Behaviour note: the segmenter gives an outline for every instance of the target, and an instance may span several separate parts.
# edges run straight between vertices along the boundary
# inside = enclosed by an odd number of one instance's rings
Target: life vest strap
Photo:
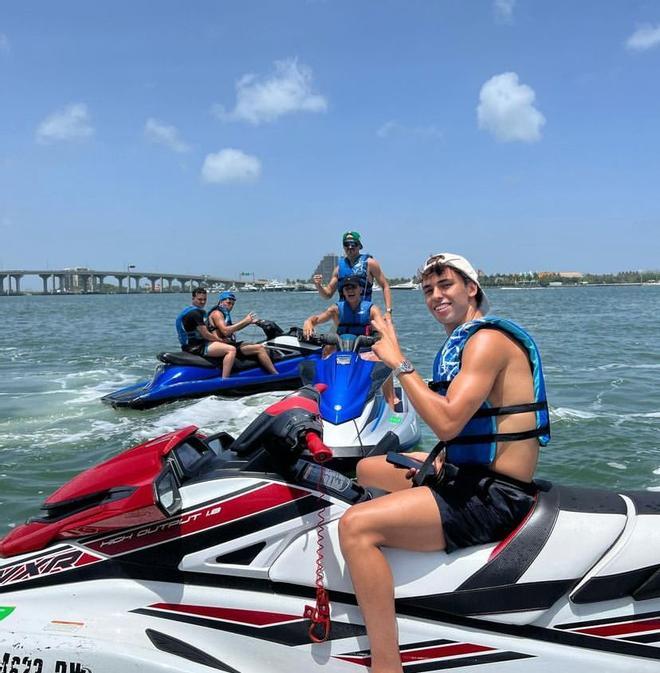
[[[542,436],[549,433],[551,427],[547,424],[539,428],[535,428],[527,431],[507,433],[499,433],[476,435],[459,436],[447,442],[447,446],[458,445],[469,445],[483,443],[513,441],[518,441]]]

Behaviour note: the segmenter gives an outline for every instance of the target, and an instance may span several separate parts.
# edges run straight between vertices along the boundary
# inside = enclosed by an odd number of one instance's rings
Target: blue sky
[[[129,263],[147,271],[208,273],[236,277],[242,270],[279,278],[308,276],[324,252],[339,251],[342,231],[356,229],[389,276],[410,275],[428,253],[446,250],[463,253],[484,271],[573,270],[600,272],[660,268],[660,3],[647,0],[383,0],[97,1],[4,0],[0,20],[0,268],[84,266],[117,270]]]

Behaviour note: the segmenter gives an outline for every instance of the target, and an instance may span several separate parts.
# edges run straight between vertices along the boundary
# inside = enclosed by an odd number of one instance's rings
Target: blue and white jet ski
[[[421,439],[421,431],[416,412],[401,387],[395,384],[394,392],[399,401],[394,408],[390,407],[383,394],[383,384],[391,375],[391,370],[382,362],[364,359],[361,354],[372,346],[376,339],[368,336],[338,335],[330,333],[311,338],[316,342],[326,345],[334,346],[337,350],[324,359],[309,360],[301,365],[301,377],[306,384],[325,384],[327,388],[321,397],[320,406],[325,444],[332,449],[335,459],[340,462],[353,462],[370,454],[388,432],[393,432],[399,441],[401,451],[412,451]]]
[[[316,391],[306,388],[269,408],[235,440],[225,433],[205,438],[194,425],[148,441],[78,475],[48,498],[38,515],[0,540],[0,670],[4,673],[211,673],[360,673],[370,665],[369,642],[338,541],[338,520],[351,505],[374,496],[345,476],[302,457],[305,450],[316,460],[326,459]],[[660,666],[660,493],[573,488],[542,482],[531,514],[503,541],[459,550],[453,554],[385,549],[394,579],[400,655],[405,673],[457,671],[499,673],[657,673]]]
[[[234,397],[277,390],[294,390],[302,384],[298,369],[305,360],[319,360],[321,353],[321,344],[302,342],[298,337],[299,330],[293,327],[287,336],[278,325],[271,321],[260,320],[256,323],[264,332],[266,338],[261,342],[267,349],[278,374],[270,374],[263,370],[255,359],[237,357],[230,378],[221,377],[221,358],[199,356],[185,352],[163,352],[157,356],[161,363],[150,380],[142,381],[103,396],[102,401],[116,408],[147,409],[164,403],[182,399],[218,395]]]

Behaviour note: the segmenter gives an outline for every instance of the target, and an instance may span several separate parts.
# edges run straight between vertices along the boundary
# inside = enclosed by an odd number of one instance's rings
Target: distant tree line
[[[491,287],[517,285],[524,285],[547,286],[554,283],[565,285],[598,284],[615,284],[651,282],[660,282],[660,270],[645,271],[636,270],[632,271],[624,271],[612,274],[593,274],[587,273],[580,275],[563,275],[558,272],[532,272],[517,274],[512,273],[506,274],[480,274],[480,281],[482,285]]]

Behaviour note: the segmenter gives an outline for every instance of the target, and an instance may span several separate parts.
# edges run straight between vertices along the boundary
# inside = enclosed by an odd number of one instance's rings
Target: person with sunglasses
[[[549,415],[539,350],[529,334],[514,322],[488,315],[488,303],[475,270],[466,258],[449,252],[428,257],[419,274],[427,308],[448,336],[433,363],[433,382],[427,385],[404,354],[389,316],[371,320],[381,338],[372,351],[395,372],[412,405],[440,440],[430,455],[421,452],[408,454],[422,462],[419,468],[400,469],[381,456],[362,459],[356,467],[359,484],[390,491],[385,495],[350,507],[339,521],[339,537],[369,638],[373,673],[402,673],[398,643],[392,573],[382,547],[391,547],[414,551],[447,551],[501,541],[523,521],[535,503],[536,489],[533,479],[540,448],[550,441]]]
[[[338,266],[334,270],[332,276],[327,285],[323,285],[323,279],[320,274],[314,275],[313,280],[320,295],[329,300],[337,289],[341,299],[344,283],[348,277],[357,277],[359,280],[362,299],[368,301],[372,300],[373,281],[376,280],[382,289],[387,314],[392,314],[392,302],[391,293],[388,281],[379,264],[370,254],[361,253],[362,245],[359,232],[349,231],[342,236],[342,243],[346,256],[340,259]]]
[[[222,358],[222,377],[226,378],[230,375],[236,356],[236,349],[233,345],[227,344],[210,331],[206,323],[206,313],[204,309],[207,302],[207,289],[198,287],[192,290],[192,305],[183,309],[177,317],[175,323],[178,337],[183,351],[197,355],[218,358]]]
[[[263,344],[237,341],[235,333],[260,320],[254,312],[250,312],[240,321],[233,323],[231,313],[236,301],[236,294],[231,291],[223,291],[218,296],[218,303],[209,312],[207,318],[207,324],[210,331],[217,335],[222,341],[235,347],[239,355],[249,358],[256,358],[260,366],[270,374],[277,376],[278,372]]]
[[[315,326],[333,320],[336,326],[336,333],[340,336],[349,334],[356,336],[372,334],[371,324],[374,319],[382,318],[382,314],[379,308],[370,301],[362,299],[361,293],[360,280],[359,276],[349,276],[345,280],[341,293],[342,299],[328,307],[324,312],[311,316],[303,323],[303,338],[309,338],[315,333]],[[395,393],[391,375],[385,381],[382,386],[383,396],[393,410],[400,401]],[[361,357],[368,360],[378,360],[371,351],[361,352]],[[324,346],[324,358],[336,350],[334,346]]]

